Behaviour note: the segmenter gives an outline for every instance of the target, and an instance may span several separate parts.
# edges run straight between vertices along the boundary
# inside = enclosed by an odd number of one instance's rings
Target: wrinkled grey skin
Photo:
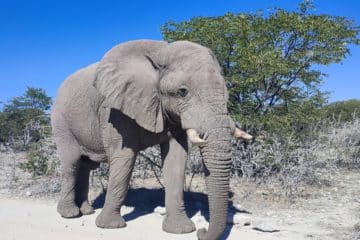
[[[67,78],[60,88],[52,113],[52,126],[62,166],[62,176],[61,197],[57,208],[61,216],[70,218],[83,214],[90,214],[94,212],[88,201],[89,171],[96,168],[101,161],[109,161],[110,165],[109,183],[104,206],[96,221],[96,226],[104,228],[118,228],[126,225],[120,214],[120,208],[126,195],[136,155],[142,149],[160,143],[162,156],[164,162],[165,202],[167,215],[163,223],[163,230],[172,233],[187,233],[195,230],[195,226],[185,213],[183,198],[184,172],[188,149],[186,130],[191,128],[196,130],[207,141],[200,148],[204,163],[210,211],[210,223],[208,231],[201,229],[197,232],[199,239],[219,239],[225,227],[228,201],[230,162],[230,143],[233,124],[227,112],[227,94],[224,80],[221,75],[218,62],[209,49],[186,41],[168,43],[161,41],[139,40],[118,45],[109,51],[101,61],[80,70]]]

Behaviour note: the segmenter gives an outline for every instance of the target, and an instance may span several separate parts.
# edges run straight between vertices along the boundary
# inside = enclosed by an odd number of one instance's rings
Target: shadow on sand
[[[160,206],[164,207],[164,203],[165,193],[163,189],[154,189],[139,188],[135,189],[129,189],[124,205],[131,207],[135,207],[133,211],[123,216],[126,221],[130,221],[142,216],[153,213],[155,207]],[[185,204],[186,211],[189,218],[193,217],[196,213],[200,211],[201,215],[205,217],[209,222],[209,209],[207,197],[205,194],[196,192],[184,192],[184,196]],[[105,194],[103,193],[96,198],[93,203],[93,207],[96,209],[102,208],[104,204]],[[233,226],[228,224],[221,238],[223,240],[227,239],[230,233]],[[229,201],[229,208],[234,210],[232,201]]]

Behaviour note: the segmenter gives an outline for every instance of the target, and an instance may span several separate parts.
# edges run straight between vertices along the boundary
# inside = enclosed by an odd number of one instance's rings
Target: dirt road
[[[98,209],[95,214],[73,219],[65,219],[60,217],[56,211],[56,205],[54,202],[35,200],[0,199],[0,239],[5,240],[20,240],[24,239],[31,240],[76,240],[101,240],[124,239],[149,240],[153,239],[170,240],[186,240],[197,239],[195,233],[180,235],[169,234],[162,231],[161,226],[163,216],[155,213],[147,214],[129,221],[127,221],[127,227],[122,229],[100,229],[95,226],[95,219],[100,210]],[[262,240],[279,239],[299,239],[292,232],[284,233],[280,232],[276,233],[264,233],[253,230],[249,227],[244,226],[240,228],[234,227],[227,229],[226,239]],[[126,208],[127,212],[132,208]]]

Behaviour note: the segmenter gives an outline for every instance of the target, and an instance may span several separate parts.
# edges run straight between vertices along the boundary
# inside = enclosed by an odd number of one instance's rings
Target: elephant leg
[[[63,138],[61,141],[57,141],[57,146],[62,169],[62,179],[61,186],[60,199],[57,206],[57,210],[62,217],[69,218],[76,217],[80,215],[80,210],[76,203],[76,186],[77,176],[79,172],[79,166],[81,154],[78,146],[76,142],[71,137],[65,141]]]
[[[114,154],[111,154],[110,159],[110,171],[108,188],[106,194],[104,207],[99,215],[96,219],[96,226],[103,228],[119,228],[127,226],[124,220],[121,216],[120,213],[121,206],[126,196],[135,160],[136,155],[135,151],[129,148],[124,148],[122,149],[114,150]]]
[[[187,158],[187,150],[188,150],[186,134],[183,133],[175,138],[170,139],[168,143],[161,144],[161,153],[164,164],[163,168],[165,188],[165,199],[166,215],[162,227],[164,231],[171,233],[177,233],[177,234],[193,232],[195,229],[194,223],[190,220],[186,214],[184,205],[183,194],[186,162]]]
[[[79,206],[81,214],[86,215],[94,213],[94,210],[88,200],[89,183],[89,179],[90,171],[97,168],[99,165],[99,163],[91,161],[88,157],[82,156],[81,158],[79,171],[77,176],[76,185],[76,200],[77,206]]]

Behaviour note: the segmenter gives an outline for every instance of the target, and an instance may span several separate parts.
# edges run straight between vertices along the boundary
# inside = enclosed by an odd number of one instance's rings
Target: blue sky
[[[39,87],[44,88],[50,96],[55,97],[58,87],[67,76],[78,69],[101,59],[104,53],[115,45],[128,40],[145,38],[150,39],[161,39],[160,26],[168,20],[182,21],[197,16],[212,16],[221,15],[227,12],[254,12],[276,6],[291,10],[296,9],[299,1],[279,0],[197,0],[167,1],[163,0],[141,1],[118,1],[49,0],[36,1],[32,0],[21,1],[0,0],[0,101],[5,101],[24,92],[27,86]],[[353,98],[360,98],[360,46],[351,46],[352,55],[345,59],[342,64],[331,65],[322,69],[330,75],[326,79],[321,89],[332,92],[330,101],[343,100]],[[315,0],[316,13],[324,13],[343,16],[353,19],[360,25],[360,0]]]

